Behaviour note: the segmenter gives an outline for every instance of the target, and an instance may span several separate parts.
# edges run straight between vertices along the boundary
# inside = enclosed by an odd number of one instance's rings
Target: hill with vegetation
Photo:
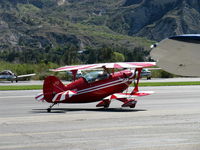
[[[166,0],[164,1],[158,0],[74,0],[0,0],[0,59],[6,61],[17,63],[31,63],[36,64],[41,62],[47,64],[52,62],[60,65],[67,64],[93,63],[105,61],[146,61],[150,60],[148,56],[149,54],[149,46],[153,43],[152,40],[158,41],[162,39],[173,35],[187,33],[198,33],[200,29],[199,23],[200,17],[200,0]]]
[[[111,54],[123,55],[124,58],[127,53],[128,55],[123,60],[129,61],[133,60],[137,61],[141,61],[145,59],[146,52],[145,48],[149,47],[152,42],[144,38],[134,37],[118,33],[111,30],[108,26],[101,24],[95,24],[96,20],[98,7],[102,7],[107,6],[107,3],[103,3],[103,1],[99,4],[94,3],[89,3],[89,1],[85,1],[79,2],[80,1],[38,0],[2,0],[0,3],[0,30],[1,34],[0,41],[0,58],[5,61],[20,63],[38,63],[42,61],[49,62],[53,62],[59,64],[67,64],[90,63],[106,61],[112,61],[111,59],[116,60],[116,58],[111,58]],[[103,54],[99,54],[104,51],[110,52],[110,58],[104,58]],[[87,9],[94,5],[93,10]],[[104,6],[100,6],[100,4],[104,4]]]

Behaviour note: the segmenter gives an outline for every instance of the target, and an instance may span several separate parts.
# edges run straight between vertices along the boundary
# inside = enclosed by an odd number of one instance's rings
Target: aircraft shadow
[[[91,111],[96,112],[132,112],[147,111],[144,109],[138,109],[122,108],[105,108],[107,109],[101,108],[52,108],[51,113],[63,113],[77,111],[89,111],[93,112]],[[48,109],[32,109],[32,112],[35,113],[48,113],[47,110]]]

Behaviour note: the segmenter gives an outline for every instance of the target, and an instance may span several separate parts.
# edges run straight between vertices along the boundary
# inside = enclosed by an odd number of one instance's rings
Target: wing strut
[[[71,71],[73,75],[73,81],[77,80],[76,79],[77,71],[79,70],[71,70]]]
[[[143,68],[137,68],[136,71],[138,71],[138,74],[136,78],[137,81],[134,89],[131,93],[132,94],[136,93],[140,90],[138,89],[140,77],[142,69]]]

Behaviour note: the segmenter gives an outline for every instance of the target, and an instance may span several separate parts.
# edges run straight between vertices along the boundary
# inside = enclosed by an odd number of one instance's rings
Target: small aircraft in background
[[[10,70],[5,70],[1,72],[0,73],[0,79],[4,79],[8,80],[12,82],[14,81],[18,82],[18,79],[21,78],[25,78],[30,77],[35,75],[36,74],[32,74],[20,75],[18,76]]]
[[[57,77],[53,76],[49,76],[44,80],[43,87],[43,93],[38,94],[35,99],[39,101],[45,101],[52,104],[46,111],[51,112],[52,107],[57,104],[62,103],[85,103],[101,101],[95,107],[101,107],[108,108],[112,100],[116,99],[122,102],[122,107],[126,107],[135,108],[137,101],[134,97],[149,95],[154,92],[148,91],[140,91],[138,89],[141,72],[144,67],[148,67],[155,66],[155,62],[123,62],[121,63],[108,63],[94,64],[84,65],[66,66],[51,70],[52,71],[71,71],[74,77],[74,81],[68,85],[64,85]],[[81,70],[90,70],[84,75],[76,80],[77,71]],[[134,83],[134,89],[130,92],[127,90],[131,83]],[[101,71],[97,71],[97,69],[101,68]],[[117,72],[114,71],[116,68]]]

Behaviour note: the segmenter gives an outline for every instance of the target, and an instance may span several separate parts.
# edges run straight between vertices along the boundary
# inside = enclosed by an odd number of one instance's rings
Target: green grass
[[[194,85],[200,85],[200,81],[195,81],[191,82],[154,82],[140,83],[139,85],[140,87],[147,86],[179,86]],[[42,89],[42,85],[18,85],[14,86],[13,85],[9,86],[0,86],[0,90],[38,90]],[[133,86],[134,86],[134,84],[130,85]]]
[[[9,86],[0,86],[0,90],[37,90],[42,89],[42,85],[18,85],[14,86],[13,85]]]

